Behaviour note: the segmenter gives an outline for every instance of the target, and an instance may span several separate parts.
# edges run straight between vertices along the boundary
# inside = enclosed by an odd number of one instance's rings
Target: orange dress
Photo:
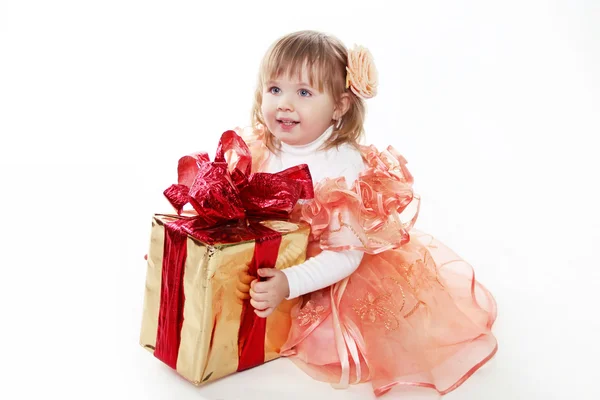
[[[336,387],[346,387],[350,384],[370,381],[376,396],[382,395],[398,384],[432,388],[441,394],[452,392],[497,352],[497,342],[491,328],[496,318],[496,303],[491,293],[475,279],[472,266],[435,238],[414,228],[419,212],[419,197],[412,192],[413,178],[407,168],[405,159],[391,147],[381,153],[373,146],[364,146],[360,149],[367,167],[350,189],[344,179],[326,179],[316,185],[314,199],[298,207],[293,217],[310,223],[312,228],[308,256],[312,257],[324,250],[360,249],[366,253],[357,271],[342,281],[321,290],[308,294],[291,310],[292,324],[288,339],[281,349],[281,355],[289,357],[306,372],[317,380],[330,382]],[[247,139],[253,154],[254,170],[259,171],[269,155],[259,136]]]

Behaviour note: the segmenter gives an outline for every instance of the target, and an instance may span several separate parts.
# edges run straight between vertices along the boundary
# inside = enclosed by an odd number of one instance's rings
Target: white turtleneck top
[[[275,173],[299,164],[308,164],[314,185],[326,178],[336,178],[344,176],[349,187],[351,187],[361,171],[365,168],[360,152],[352,146],[344,144],[332,149],[322,150],[321,147],[334,130],[332,125],[314,142],[301,146],[292,146],[282,142],[280,154],[271,154],[265,172]],[[351,250],[338,252],[325,250],[318,255],[309,259],[305,263],[282,270],[288,279],[290,292],[287,299],[292,299],[307,293],[315,291],[336,283],[353,273],[357,268],[362,260],[364,252],[356,250]]]

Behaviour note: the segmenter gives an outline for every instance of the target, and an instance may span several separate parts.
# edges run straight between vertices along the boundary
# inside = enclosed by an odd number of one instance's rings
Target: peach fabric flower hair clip
[[[348,64],[346,68],[347,72],[346,81],[346,88],[350,88],[354,94],[364,99],[368,99],[373,97],[377,94],[378,74],[374,64],[373,58],[369,50],[362,46],[356,46],[348,51]]]

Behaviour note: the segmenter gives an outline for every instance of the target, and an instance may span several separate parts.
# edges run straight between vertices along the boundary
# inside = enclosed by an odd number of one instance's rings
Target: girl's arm
[[[335,251],[325,250],[316,256],[299,265],[282,270],[288,280],[289,292],[287,299],[292,299],[307,293],[321,289],[336,283],[349,276],[357,269],[363,258],[365,252],[358,250]],[[361,153],[352,147],[344,146],[340,150],[335,152],[335,157],[327,161],[332,164],[322,167],[329,169],[328,176],[332,178],[343,176],[346,180],[348,187],[351,187],[365,167]]]
[[[296,266],[282,270],[287,278],[289,287],[289,296],[285,299],[293,299],[307,293],[315,291],[324,288],[340,281],[350,275],[357,269],[363,258],[364,252],[357,250],[349,250],[338,252],[325,250],[316,256],[309,259],[305,262]]]

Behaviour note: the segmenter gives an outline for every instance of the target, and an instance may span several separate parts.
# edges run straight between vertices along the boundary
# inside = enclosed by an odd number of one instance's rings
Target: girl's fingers
[[[267,317],[272,313],[274,309],[273,307],[270,307],[266,309],[261,311],[262,310],[256,310],[254,311],[256,315],[262,318],[266,318]]]
[[[251,288],[257,293],[264,293],[268,292],[271,285],[269,282],[263,281],[265,282],[260,282],[256,280],[252,282]]]
[[[238,281],[235,288],[241,292],[248,293],[250,290],[250,286],[249,284],[245,284],[242,282]]]
[[[242,292],[236,289],[236,291],[235,293],[237,298],[241,300],[245,300],[250,298],[251,297],[249,293],[247,292]]]
[[[252,289],[250,289],[250,294],[251,298],[257,301],[268,301],[270,297],[271,297],[269,293],[258,293],[256,292]]]
[[[243,271],[241,273],[240,271],[239,278],[240,282],[241,282],[248,285],[256,278],[250,275],[249,275]]]
[[[250,300],[251,305],[257,310],[264,310],[268,308],[269,307],[268,302],[264,301],[257,301],[252,298]]]

